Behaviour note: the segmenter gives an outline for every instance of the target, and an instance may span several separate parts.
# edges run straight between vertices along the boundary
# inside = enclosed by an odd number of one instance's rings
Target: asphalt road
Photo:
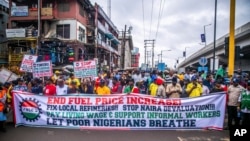
[[[229,141],[229,131],[227,130],[220,131],[210,130],[180,130],[176,131],[172,130],[163,130],[157,131],[155,130],[151,131],[147,130],[141,131],[126,131],[108,130],[104,131],[100,130],[86,130],[66,129],[46,128],[32,127],[28,127],[20,126],[15,128],[13,125],[7,125],[7,133],[0,133],[0,141]]]

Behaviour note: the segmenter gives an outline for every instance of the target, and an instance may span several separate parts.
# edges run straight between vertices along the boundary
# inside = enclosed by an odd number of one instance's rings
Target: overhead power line
[[[151,34],[152,20],[153,14],[154,0],[152,0],[151,14],[150,26],[149,39],[150,39]]]
[[[162,5],[162,0],[161,0],[159,12],[158,18],[157,29],[155,39],[157,40],[158,31],[159,29],[160,23],[162,16],[164,8],[165,2],[165,0],[163,0],[163,4]]]
[[[145,29],[144,16],[144,0],[142,0],[142,7],[143,19],[143,26],[144,38],[145,40]]]

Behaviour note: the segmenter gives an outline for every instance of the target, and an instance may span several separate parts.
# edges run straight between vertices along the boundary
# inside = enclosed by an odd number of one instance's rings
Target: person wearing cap
[[[202,95],[208,95],[210,92],[209,88],[205,85],[203,85],[203,81],[201,77],[198,79],[198,83],[201,85],[202,89]]]
[[[166,92],[169,98],[180,98],[180,96],[182,92],[182,88],[180,84],[178,83],[177,82],[177,77],[173,77],[171,81],[172,81],[172,83],[167,85]]]
[[[68,87],[65,83],[63,79],[59,78],[60,79],[57,79],[56,91],[56,95],[67,95],[68,93]]]
[[[56,70],[54,74],[51,78],[52,78],[54,84],[56,84],[57,79],[60,77],[61,72],[57,70]]]
[[[139,93],[140,91],[138,87],[138,82],[137,85],[134,85],[134,79],[132,78],[131,77],[128,81],[128,86],[125,87],[124,92],[125,93]]]
[[[250,127],[250,82],[248,82],[247,85],[247,89],[244,89],[240,95],[238,102],[239,102],[240,108],[237,109],[241,111],[242,122],[242,126],[245,127]]]
[[[19,91],[23,91],[27,92],[28,90],[27,86],[24,84],[24,80],[22,78],[18,78],[17,80],[18,84],[17,85],[13,87],[13,90]]]
[[[158,85],[157,94],[156,93],[157,97],[163,98],[166,98],[166,92],[165,88],[163,84],[164,84],[164,80],[161,78],[157,78],[156,83]]]
[[[197,79],[198,79],[196,75],[194,75],[191,77],[191,81],[187,86],[186,91],[189,97],[197,97],[201,96],[202,92],[203,92],[202,87],[197,81]]]
[[[78,89],[80,86],[80,82],[78,78],[75,78],[74,74],[72,73],[71,72],[69,79],[67,80],[67,84],[70,86],[73,81],[76,82],[76,85]]]
[[[110,89],[107,85],[106,87],[106,83],[104,79],[100,79],[100,82],[95,91],[96,94],[99,95],[110,95],[111,93]]]
[[[46,80],[46,86],[44,87],[43,94],[46,96],[52,96],[56,95],[56,86],[53,84],[53,80],[50,78]]]
[[[239,86],[239,82],[240,82],[238,78],[233,78],[232,80],[233,84],[228,87],[228,92],[227,90],[228,96],[227,108],[228,114],[228,128],[230,129],[232,127],[233,123],[234,120],[234,125],[239,126],[240,120],[238,116],[237,118],[237,111],[241,110],[240,109],[239,105],[240,106],[238,101],[241,93],[244,89],[240,84]]]

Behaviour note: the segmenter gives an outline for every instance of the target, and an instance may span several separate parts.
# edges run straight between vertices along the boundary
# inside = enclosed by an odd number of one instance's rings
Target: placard
[[[86,61],[82,61],[74,62],[74,73],[75,77],[80,78],[90,77],[92,78],[97,76],[96,60],[90,60]]]
[[[24,55],[21,66],[20,67],[20,71],[25,72],[33,72],[33,63],[35,63],[36,62],[38,57],[33,55]]]
[[[52,65],[51,61],[44,61],[40,62],[37,62],[33,64],[33,77],[37,78],[44,77],[48,76],[49,77],[53,75],[52,69]]]

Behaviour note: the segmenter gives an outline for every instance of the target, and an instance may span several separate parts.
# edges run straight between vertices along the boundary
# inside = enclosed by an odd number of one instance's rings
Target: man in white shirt
[[[67,95],[68,93],[68,87],[69,86],[65,85],[65,83],[63,79],[58,79],[57,82],[56,91],[56,95]]]
[[[134,80],[134,86],[138,81],[139,83],[142,79],[141,80],[141,75],[139,71],[137,69],[132,76],[132,77]]]

